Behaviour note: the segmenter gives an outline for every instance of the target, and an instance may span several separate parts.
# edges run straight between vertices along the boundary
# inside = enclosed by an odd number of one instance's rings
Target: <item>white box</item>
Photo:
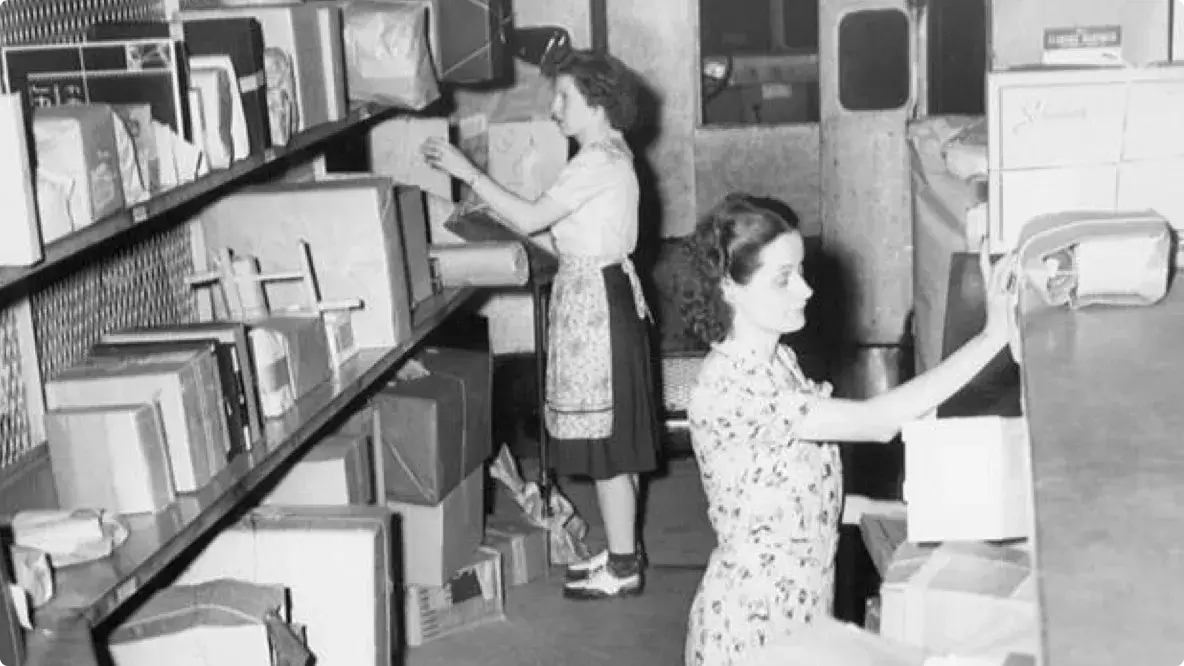
[[[896,553],[881,586],[881,609],[880,632],[884,637],[939,653],[968,655],[985,654],[1040,654],[1041,630],[1036,576],[1032,573],[1032,558],[1027,546],[1005,547],[982,544],[945,544],[934,548],[905,544]]]
[[[1030,537],[1034,530],[1031,464],[1026,422],[1023,418],[984,417],[918,420],[905,425],[902,432],[905,450],[904,498],[907,504],[907,533],[909,542],[932,542],[998,540]]]
[[[1167,217],[1178,228],[1184,225],[1177,201],[1179,161],[1184,159],[1184,65],[1137,69],[1099,68],[1081,69],[1043,69],[988,73],[987,110],[989,136],[989,197],[991,249],[1001,251],[1014,247],[1026,222],[1038,215],[1074,210],[1110,211],[1152,209]]]

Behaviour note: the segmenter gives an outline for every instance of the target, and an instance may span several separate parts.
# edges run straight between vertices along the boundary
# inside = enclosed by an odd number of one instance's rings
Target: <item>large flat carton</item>
[[[964,655],[1017,654],[1040,654],[1040,616],[1030,550],[1026,545],[1004,546],[981,543],[956,543],[937,546],[903,545],[896,553],[881,586],[881,617],[880,632],[884,637],[939,653]]]
[[[280,585],[288,588],[291,604],[291,621],[306,627],[308,649],[315,655],[317,666],[389,666],[399,640],[390,601],[396,590],[391,513],[381,507],[350,506],[346,507],[264,507],[251,513],[241,521],[221,532],[179,577],[177,584],[190,585],[227,578],[265,585]]]
[[[217,253],[227,247],[237,255],[257,258],[262,273],[303,270],[298,240],[307,241],[322,298],[326,301],[362,300],[362,308],[352,313],[351,320],[358,347],[392,347],[409,339],[411,329],[410,296],[393,185],[388,177],[360,177],[310,182],[269,184],[243,189],[217,201],[199,215],[202,240],[206,253]],[[309,308],[309,297],[302,284],[288,283],[266,286],[267,301],[273,312],[290,308]]]
[[[327,436],[315,445],[313,449],[290,470],[263,501],[263,505],[300,506],[338,506],[371,504],[374,499],[370,460],[370,440],[363,436]]]

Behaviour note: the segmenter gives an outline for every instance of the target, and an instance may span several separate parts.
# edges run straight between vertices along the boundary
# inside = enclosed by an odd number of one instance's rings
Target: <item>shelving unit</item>
[[[239,457],[197,494],[180,497],[170,510],[157,514],[123,517],[130,533],[127,541],[108,558],[58,571],[54,600],[37,611],[37,624],[51,627],[81,616],[90,626],[98,626],[212,530],[296,456],[302,455],[337,418],[346,413],[370,392],[388,379],[420,341],[466,301],[473,290],[449,290],[420,305],[416,312],[412,338],[396,347],[363,349],[341,369],[331,383],[324,384],[300,401],[284,418],[268,422],[266,440]]]
[[[192,247],[185,223],[200,206],[242,185],[277,176],[287,167],[312,161],[330,142],[399,112],[376,104],[354,108],[346,118],[302,131],[284,146],[270,149],[112,215],[45,247],[43,261],[30,267],[0,269],[0,461],[11,466],[43,443],[39,426],[42,380],[79,359],[102,334],[115,328],[182,323],[195,320],[198,308],[183,279],[193,270]],[[265,439],[240,456],[198,493],[180,496],[174,506],[159,514],[120,517],[130,536],[107,558],[55,571],[55,594],[49,603],[35,611],[30,644],[56,650],[82,627],[98,628],[124,606],[163,581],[173,567],[196,550],[207,537],[230,522],[322,436],[345,419],[391,377],[422,340],[471,298],[474,289],[447,290],[416,306],[411,337],[394,347],[364,349],[337,371],[333,379],[300,400],[283,418],[268,422]],[[0,44],[67,41],[78,38],[93,23],[104,20],[162,20],[182,6],[181,0],[6,0],[0,4]],[[78,663],[76,655],[64,663]]]

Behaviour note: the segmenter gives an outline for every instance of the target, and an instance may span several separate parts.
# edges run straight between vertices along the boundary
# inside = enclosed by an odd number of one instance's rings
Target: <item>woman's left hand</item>
[[[478,174],[477,170],[466,156],[458,149],[443,139],[435,138],[430,138],[421,146],[421,152],[428,164],[437,169],[441,170],[462,181],[471,182]]]

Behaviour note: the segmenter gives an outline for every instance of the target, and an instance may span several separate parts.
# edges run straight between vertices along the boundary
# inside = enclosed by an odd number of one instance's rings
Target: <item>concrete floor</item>
[[[471,628],[408,651],[404,666],[460,666],[481,664],[486,666],[553,665],[577,666],[650,664],[681,665],[687,611],[715,540],[706,519],[706,504],[699,482],[697,468],[690,459],[672,461],[665,473],[652,481],[646,509],[645,542],[650,563],[644,595],[629,599],[595,602],[574,602],[561,598],[562,578],[558,568],[550,579],[506,590],[506,619]],[[591,485],[568,483],[562,489],[590,525],[589,546],[603,545],[603,530]]]

